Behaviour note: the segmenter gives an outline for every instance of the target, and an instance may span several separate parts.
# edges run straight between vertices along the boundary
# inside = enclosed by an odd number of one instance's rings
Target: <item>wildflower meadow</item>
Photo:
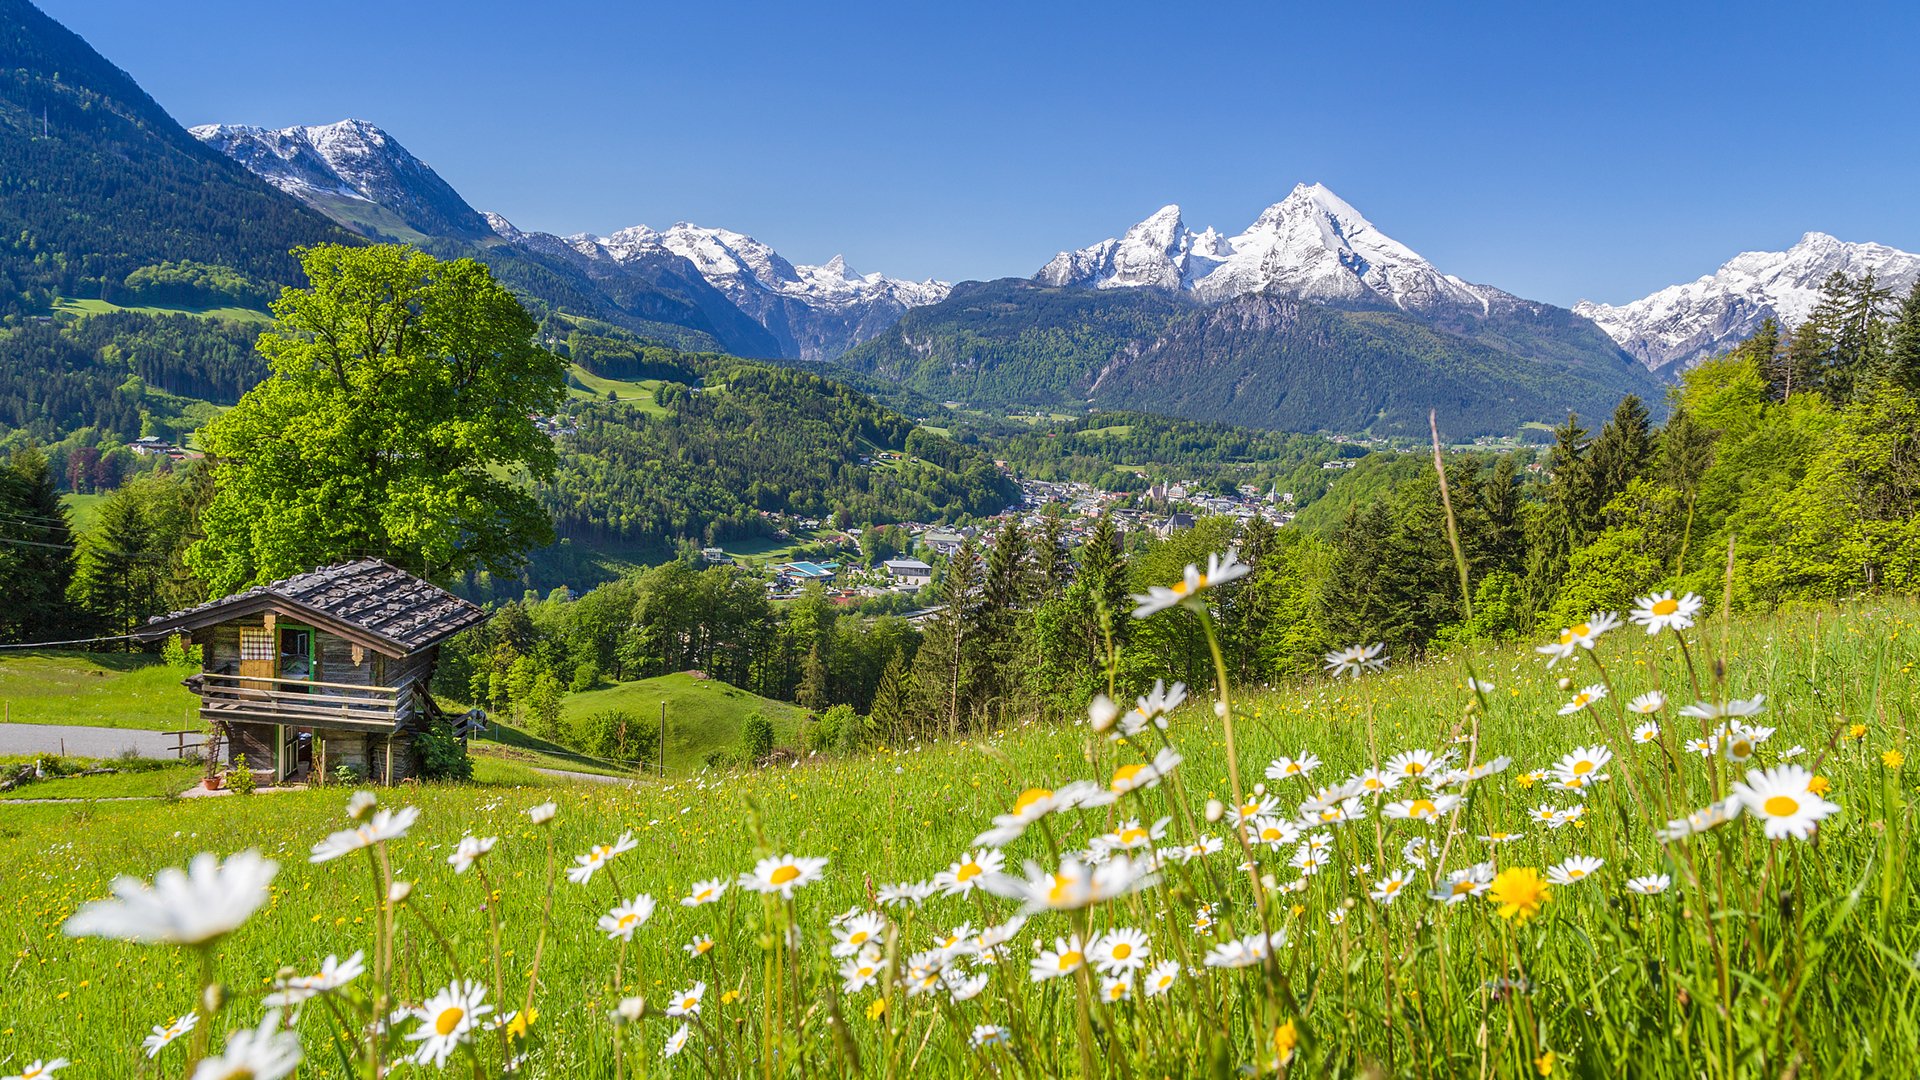
[[[1920,1054],[1920,929],[1911,900],[1909,721],[1915,708],[1920,607],[1892,601],[1797,609],[1751,620],[1704,616],[1700,597],[1656,592],[1534,644],[1406,666],[1365,643],[1330,655],[1321,681],[1202,694],[1164,683],[1134,702],[1097,697],[1076,727],[1021,726],[968,742],[916,744],[857,759],[636,786],[425,786],[372,793],[323,789],[247,799],[18,807],[0,821],[0,854],[8,868],[10,976],[0,990],[0,1077],[37,1077],[730,1076],[1812,1076],[1911,1075]],[[1138,600],[1137,618],[1207,619],[1208,590],[1239,572],[1231,552]]]

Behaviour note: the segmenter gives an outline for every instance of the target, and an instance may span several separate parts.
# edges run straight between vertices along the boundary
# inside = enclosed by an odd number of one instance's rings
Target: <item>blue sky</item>
[[[686,220],[753,233],[799,263],[843,253],[857,270],[958,279],[1030,274],[1056,251],[1112,235],[1169,201],[1182,204],[1188,224],[1237,232],[1299,181],[1322,181],[1394,236],[1450,272],[1548,302],[1621,301],[1709,271],[1739,250],[1784,248],[1809,229],[1920,250],[1914,59],[1920,6],[1613,4],[969,4],[499,3],[398,0],[282,4],[245,0],[35,0],[131,74],[182,123],[316,124],[354,115],[382,125],[482,209],[500,211],[521,227],[566,233]]]

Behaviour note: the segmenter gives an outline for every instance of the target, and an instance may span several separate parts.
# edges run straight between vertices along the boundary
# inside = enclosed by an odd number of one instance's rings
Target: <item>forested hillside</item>
[[[666,382],[655,394],[664,415],[611,403],[586,403],[573,414],[579,431],[562,439],[562,464],[553,484],[542,492],[563,538],[666,544],[681,538],[704,541],[772,534],[778,526],[762,514],[842,519],[847,525],[872,521],[946,519],[1000,510],[1013,496],[1012,485],[983,453],[915,428],[912,421],[839,384],[804,372],[747,364],[705,362],[706,388]],[[862,462],[882,451],[900,455],[898,460]]]
[[[1574,412],[1603,412],[1627,392],[1658,398],[1658,383],[1618,350],[1570,346],[1544,328],[1516,320],[1474,324],[1458,334],[1386,311],[1340,311],[1297,300],[1252,294],[1208,308],[1160,291],[1061,289],[1011,280],[958,287],[945,302],[908,312],[893,330],[842,357],[845,365],[896,379],[931,396],[992,404],[1049,405],[1080,402],[1297,431],[1411,433],[1422,429],[1430,406],[1457,436],[1511,433],[1522,424]],[[1556,343],[1538,360],[1515,351],[1544,340]]]
[[[262,287],[299,280],[290,248],[343,237],[341,230],[191,137],[127,76],[77,37],[23,0],[0,0],[0,314],[44,309],[55,295],[113,299],[132,295],[126,278],[137,269],[170,261],[225,266]]]

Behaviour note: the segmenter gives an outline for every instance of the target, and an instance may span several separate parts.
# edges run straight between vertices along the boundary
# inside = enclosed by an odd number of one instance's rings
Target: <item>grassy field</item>
[[[62,298],[54,304],[55,313],[82,314],[100,314],[121,311],[131,311],[149,314],[186,314],[247,322],[270,323],[273,319],[268,313],[255,309],[232,306],[205,308],[158,306],[124,306],[97,299]]]
[[[1009,869],[1086,843],[1130,819],[1171,818],[1163,850],[1203,832],[1226,850],[1165,866],[1159,886],[1083,909],[1035,914],[990,963],[953,960],[954,968],[988,976],[979,997],[841,989],[827,921],[891,882],[924,880],[966,857],[974,836],[1026,788],[1084,777],[1101,787],[1135,751],[1076,728],[1025,727],[966,743],[908,746],[856,759],[636,786],[422,787],[382,795],[420,809],[419,823],[384,847],[394,875],[414,884],[398,920],[394,993],[417,1004],[452,975],[451,958],[520,1007],[537,948],[551,840],[561,864],[630,830],[639,846],[580,884],[557,884],[523,1073],[537,1077],[613,1076],[616,1039],[625,1040],[629,1075],[852,1075],[921,1077],[1233,1076],[1237,1067],[1318,1076],[1909,1076],[1920,1039],[1920,925],[1913,906],[1911,722],[1920,703],[1920,606],[1866,603],[1698,628],[1692,670],[1672,637],[1615,629],[1593,654],[1551,669],[1525,645],[1477,655],[1474,671],[1493,685],[1474,706],[1461,662],[1389,668],[1384,675],[1245,693],[1234,703],[1240,771],[1251,788],[1272,758],[1315,752],[1327,784],[1407,748],[1452,749],[1474,763],[1512,754],[1512,767],[1472,782],[1459,816],[1440,826],[1390,818],[1383,809],[1415,786],[1359,804],[1363,819],[1325,828],[1331,865],[1310,877],[1295,868],[1297,844],[1252,848],[1269,902],[1260,906],[1226,823],[1208,823],[1203,803],[1231,799],[1223,728],[1203,700],[1173,712],[1167,735],[1186,757],[1169,780],[1106,809],[1059,811],[1005,846]],[[0,814],[0,859],[14,883],[0,927],[15,961],[0,991],[0,1065],[66,1055],[76,1076],[136,1075],[139,1037],[197,1001],[197,967],[181,950],[62,936],[61,923],[120,872],[145,877],[201,852],[257,848],[281,864],[266,905],[220,945],[214,970],[236,995],[217,1028],[256,1021],[275,970],[372,947],[384,910],[370,899],[366,856],[312,865],[308,848],[345,822],[339,790],[261,798],[13,807]],[[1752,765],[1792,758],[1819,775],[1838,810],[1811,841],[1770,841],[1746,818],[1685,841],[1661,844],[1651,829],[1668,811],[1702,806],[1744,767],[1685,752],[1698,722],[1660,711],[1661,742],[1635,745],[1610,709],[1561,712],[1574,684],[1611,681],[1606,707],[1658,686],[1685,702],[1697,675],[1706,698],[1767,696],[1759,721],[1775,729]],[[1117,1001],[1100,975],[1031,982],[1027,966],[1064,936],[1119,927],[1141,928],[1152,957],[1182,960],[1170,993],[1148,998],[1144,970]],[[960,923],[1001,923],[1016,905],[980,892],[882,909],[897,929],[900,964]],[[677,904],[696,880],[748,872],[763,855],[790,852],[829,860],[817,883],[803,875],[791,904],[735,887],[712,907]],[[1482,896],[1454,905],[1427,900],[1426,890],[1481,859],[1497,863],[1511,910]],[[1260,921],[1284,936],[1270,967],[1212,967],[1200,958]],[[1553,791],[1540,770],[1591,743],[1615,753],[1604,779],[1579,792]],[[309,1006],[299,1029],[308,1051],[302,1078],[344,1076],[327,1009]],[[1585,879],[1527,898],[1516,875],[1581,853],[1606,860]],[[625,947],[594,926],[616,899],[649,892],[661,906]],[[708,989],[685,1051],[662,1062],[662,1043],[681,1026],[661,1005],[700,979]],[[478,874],[455,876],[446,856],[465,834],[500,837]],[[647,999],[636,1024],[615,1028],[609,1011],[626,994]],[[1396,903],[1375,900],[1390,867],[1416,875]],[[1306,784],[1275,780],[1276,816],[1289,817]],[[488,958],[488,913],[506,921],[497,975]],[[1540,805],[1587,813],[1553,828],[1530,818]],[[1628,878],[1667,872],[1668,891],[1636,896]],[[530,824],[526,809],[550,798],[560,807],[550,829]],[[181,1074],[185,1048],[162,1050],[158,1075]],[[702,959],[681,948],[699,933],[718,941]],[[1403,847],[1424,840],[1425,870],[1408,867]],[[491,1033],[476,1044],[489,1063],[501,1053]],[[797,945],[778,945],[792,919]]]
[[[103,493],[68,493],[61,496],[61,500],[69,512],[69,518],[72,533],[77,536],[85,532],[91,525],[97,513],[100,502],[107,497]]]
[[[118,767],[122,770],[111,774],[84,776],[63,776],[36,781],[0,793],[0,800],[164,798],[178,795],[196,784],[202,773],[200,764],[174,762],[140,763],[139,767],[129,769],[121,761],[83,762],[84,766]]]
[[[567,695],[563,705],[563,723],[612,708],[624,711],[643,722],[658,723],[662,703],[666,703],[667,721],[666,758],[669,776],[679,776],[700,769],[710,751],[739,747],[743,722],[756,711],[773,723],[776,745],[797,745],[799,725],[806,712],[798,706],[761,697],[714,679],[697,679],[683,672],[654,678],[623,682],[601,689]]]
[[[198,730],[197,699],[180,684],[186,672],[164,666],[153,655],[101,653],[56,650],[0,651],[0,715],[9,722],[160,730]]]
[[[665,415],[667,411],[654,399],[654,392],[662,382],[656,379],[634,381],[611,379],[596,375],[577,364],[571,364],[568,369],[569,395],[582,399],[605,400],[610,392],[620,401],[632,405],[640,411],[657,415]]]

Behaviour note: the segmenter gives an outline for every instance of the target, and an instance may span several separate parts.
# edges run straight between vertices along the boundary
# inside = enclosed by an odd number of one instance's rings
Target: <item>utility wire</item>
[[[136,635],[128,634],[107,637],[101,637],[60,641],[22,643],[0,644],[0,649],[21,649],[51,647],[133,640]]]

